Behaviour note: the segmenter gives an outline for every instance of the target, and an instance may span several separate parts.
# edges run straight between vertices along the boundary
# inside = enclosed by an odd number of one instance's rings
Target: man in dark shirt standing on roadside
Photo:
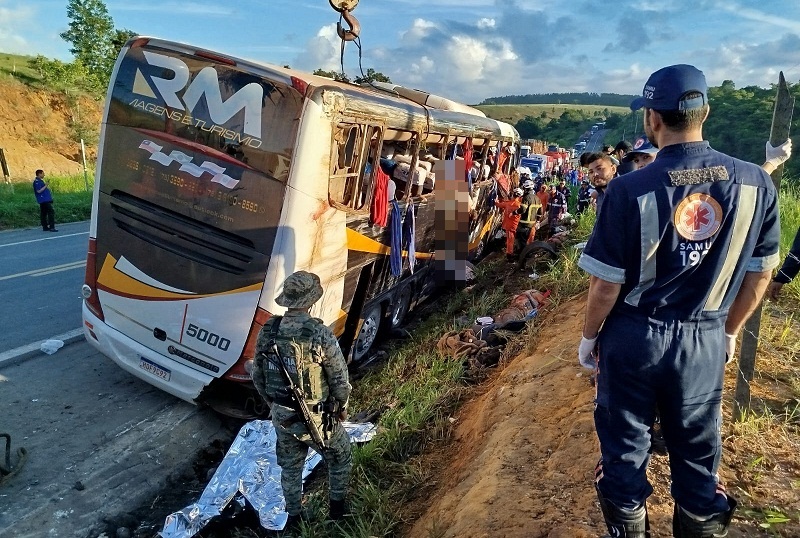
[[[54,217],[53,200],[51,192],[44,180],[45,175],[43,170],[40,169],[35,171],[35,178],[32,185],[38,203],[40,207],[40,221],[44,231],[57,232],[54,223]]]

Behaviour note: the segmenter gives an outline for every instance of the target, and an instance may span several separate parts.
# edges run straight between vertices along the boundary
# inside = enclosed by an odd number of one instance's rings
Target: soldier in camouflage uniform
[[[329,475],[330,517],[337,520],[346,514],[345,502],[352,463],[350,439],[340,422],[347,417],[346,408],[351,390],[346,362],[334,334],[322,321],[309,315],[309,308],[322,297],[323,292],[319,277],[312,273],[298,270],[284,281],[283,291],[274,301],[279,305],[287,307],[274,339],[287,370],[295,383],[303,390],[306,402],[318,431],[323,431],[322,401],[337,402],[339,410],[334,418],[332,431],[323,432],[326,438],[324,458],[328,466]],[[265,324],[258,336],[252,374],[255,387],[271,406],[271,417],[277,436],[277,461],[282,470],[281,481],[290,525],[300,521],[302,504],[302,470],[308,447],[317,448],[301,415],[292,407],[286,382],[275,362],[280,360],[271,349],[270,342],[277,317],[272,317]]]

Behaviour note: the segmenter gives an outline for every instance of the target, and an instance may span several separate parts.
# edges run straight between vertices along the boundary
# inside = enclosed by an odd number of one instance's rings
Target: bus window
[[[354,200],[359,174],[359,162],[360,136],[361,128],[357,125],[348,124],[338,126],[334,134],[334,142],[332,146],[332,167],[329,185],[329,195],[332,201],[349,206]]]
[[[371,126],[367,128],[368,136],[364,138],[368,142],[368,146],[365,150],[366,157],[361,166],[361,176],[359,190],[358,188],[359,195],[354,207],[360,210],[368,209],[370,201],[372,197],[375,174],[375,167],[379,166],[379,161],[381,153],[382,133],[382,128],[377,126]]]

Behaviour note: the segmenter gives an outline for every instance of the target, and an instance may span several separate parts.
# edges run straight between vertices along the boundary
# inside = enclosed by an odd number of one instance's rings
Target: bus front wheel
[[[380,304],[376,304],[363,311],[361,326],[353,346],[352,358],[353,362],[358,362],[364,359],[376,340],[379,331],[381,327],[382,317],[382,308]]]

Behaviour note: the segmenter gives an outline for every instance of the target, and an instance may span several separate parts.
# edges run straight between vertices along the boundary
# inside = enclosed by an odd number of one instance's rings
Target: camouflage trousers
[[[281,468],[281,483],[286,505],[286,512],[291,515],[300,514],[302,506],[302,471],[309,447],[315,446],[303,422],[296,422],[285,428],[282,424],[286,423],[287,417],[281,413],[276,413],[273,405],[273,422],[277,437],[276,450],[277,462]],[[331,500],[344,500],[347,494],[352,464],[351,447],[349,436],[341,424],[337,423],[336,428],[331,432],[324,460],[328,467],[329,483],[329,496]]]

